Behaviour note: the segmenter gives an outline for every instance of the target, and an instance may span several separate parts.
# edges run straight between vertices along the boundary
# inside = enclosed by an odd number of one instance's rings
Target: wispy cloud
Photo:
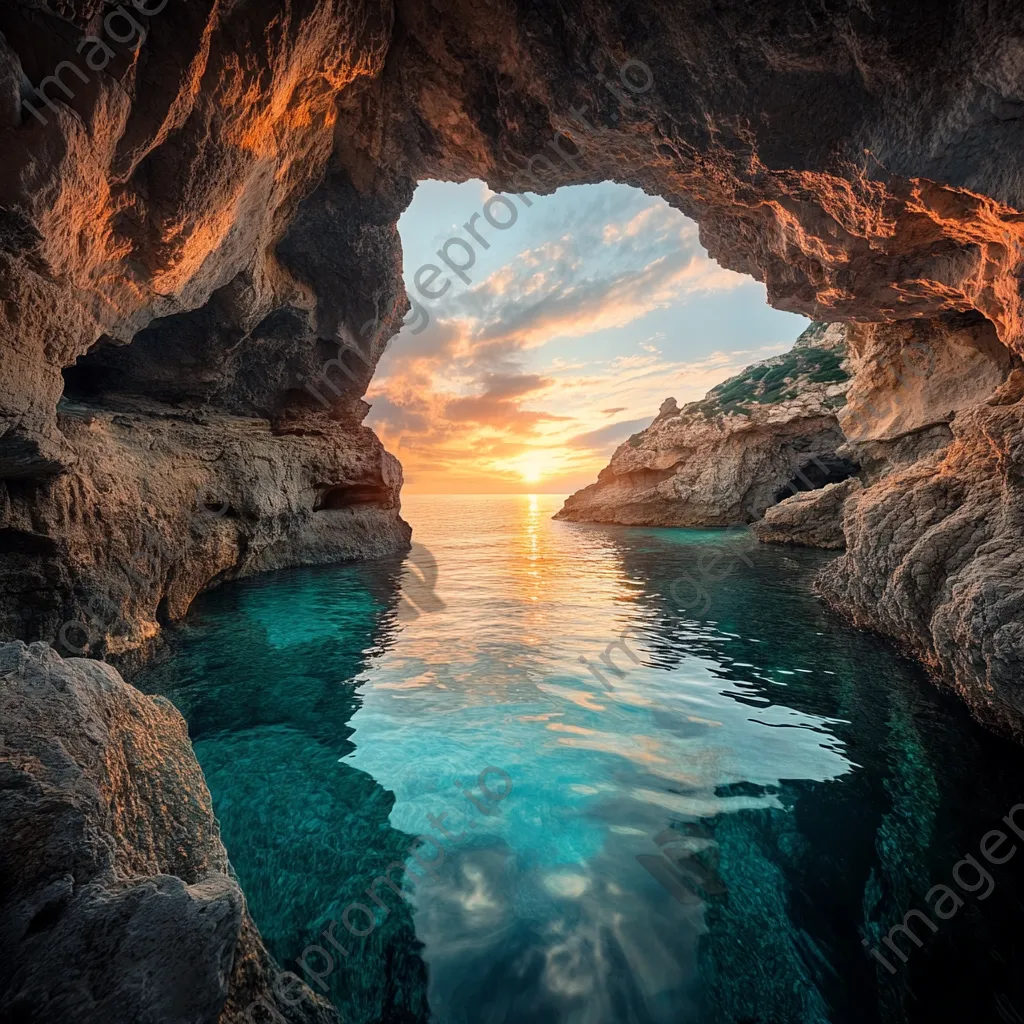
[[[708,389],[753,360],[719,353],[686,362],[664,356],[664,337],[639,323],[656,310],[681,310],[697,297],[730,291],[746,279],[716,265],[700,246],[695,225],[660,199],[624,188],[570,191],[587,199],[547,204],[501,262],[482,270],[484,277],[469,286],[454,283],[440,300],[428,304],[432,322],[419,336],[403,330],[382,361],[367,398],[374,405],[368,421],[402,461],[413,489],[521,489],[542,482],[546,489],[569,490],[591,481],[619,442],[649,424],[662,400],[670,393],[682,402],[702,396]],[[583,359],[565,357],[565,347],[612,331],[621,336],[618,354],[605,351]]]
[[[616,446],[633,434],[649,426],[653,417],[623,421],[613,424],[569,438],[564,443],[567,447],[604,452],[611,446]]]

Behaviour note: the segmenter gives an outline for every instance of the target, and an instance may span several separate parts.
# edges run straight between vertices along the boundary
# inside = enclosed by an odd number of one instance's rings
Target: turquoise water
[[[1024,794],[1022,749],[985,732],[884,642],[835,620],[809,592],[823,552],[753,546],[742,532],[614,528],[551,522],[558,497],[410,497],[404,501],[417,545],[410,558],[282,572],[203,594],[162,659],[137,683],[173,698],[188,720],[234,866],[271,953],[334,999],[348,1021],[532,1022],[842,1022],[1024,1019],[1022,857],[990,870],[994,890],[960,891],[963,907],[915,946],[897,936],[908,957],[892,975],[868,950],[950,874]]]

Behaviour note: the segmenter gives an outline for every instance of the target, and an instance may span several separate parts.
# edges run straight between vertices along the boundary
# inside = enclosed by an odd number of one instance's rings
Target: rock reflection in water
[[[158,684],[185,709],[224,829],[226,844],[268,943],[283,961],[294,957],[422,833],[424,860],[445,849],[433,875],[411,863],[402,884],[407,903],[384,890],[390,912],[329,983],[348,1019],[480,1024],[519,1022],[714,1024],[814,1022],[912,1024],[955,1018],[995,1020],[1024,1003],[1017,872],[1003,869],[998,899],[972,903],[923,943],[894,977],[868,956],[861,942],[877,943],[1017,801],[1024,762],[1020,748],[988,734],[887,645],[831,618],[810,590],[825,553],[750,545],[741,533],[583,526],[549,521],[558,497],[413,497],[405,503],[417,540],[432,552],[430,608],[414,592],[427,576],[422,566],[405,567],[416,615],[398,611],[399,567],[388,562],[284,573],[211,592],[194,611]],[[708,565],[710,550],[736,544],[746,553],[698,604],[681,608],[678,581]],[[483,816],[457,786],[498,765],[514,779],[514,793]],[[629,648],[607,646],[624,634]]]
[[[351,952],[347,959],[322,935],[352,902],[369,902],[364,890],[394,861],[404,861],[413,837],[388,826],[395,797],[368,775],[342,760],[353,748],[349,721],[359,704],[356,679],[394,642],[402,563],[388,561],[301,570],[255,578],[201,597],[164,658],[137,683],[172,698],[188,720],[194,747],[208,782],[226,847],[262,936],[279,963],[317,985],[296,961],[314,943],[332,957],[310,952],[307,964],[348,1022],[411,1022],[427,1020],[426,976],[407,903],[397,898],[389,899],[390,914],[379,913],[378,927],[364,939],[349,936],[339,922],[333,932]],[[356,916],[356,929],[365,929],[366,921]]]

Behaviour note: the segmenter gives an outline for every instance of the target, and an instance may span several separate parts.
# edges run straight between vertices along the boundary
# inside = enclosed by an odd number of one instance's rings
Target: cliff
[[[0,560],[0,617],[10,635],[43,634],[63,653],[126,657],[145,648],[165,624],[183,616],[197,593],[211,584],[285,566],[381,555],[407,546],[411,531],[399,517],[400,466],[367,427],[345,427],[326,418],[297,430],[277,429],[267,420],[162,407],[151,401],[120,402],[120,410],[63,402],[57,419],[64,437],[77,453],[75,467],[31,489],[9,487],[4,502],[3,556]]]
[[[694,0],[616,8],[597,0],[577,0],[563,7],[393,4],[388,0],[298,0],[283,7],[254,0],[135,0],[121,12],[103,0],[17,0],[0,10],[0,297],[0,518],[1,636],[51,640],[70,621],[94,623],[88,651],[139,651],[160,624],[181,614],[196,590],[261,567],[377,551],[407,543],[399,519],[397,470],[362,429],[363,395],[376,363],[407,309],[396,224],[420,178],[479,179],[516,195],[519,216],[529,215],[529,194],[576,182],[618,180],[659,195],[699,222],[702,241],[719,263],[765,282],[771,303],[821,321],[876,325],[878,344],[898,348],[901,324],[976,315],[990,324],[995,345],[1022,352],[1020,275],[1024,196],[1016,118],[1004,116],[1024,89],[1016,46],[1024,16],[1015,4],[841,2],[825,9]],[[240,506],[237,517],[194,523],[194,484],[222,488]],[[143,472],[124,423],[140,438],[162,436],[158,478]],[[125,566],[143,532],[161,538],[153,573]],[[205,425],[202,468],[170,423]],[[124,473],[105,481],[92,442]],[[701,494],[696,482],[694,521],[715,521]],[[247,432],[254,447],[239,450],[231,431]],[[744,488],[732,505],[767,499]],[[415,316],[430,318],[422,293]],[[104,627],[113,604],[120,626]]]
[[[72,1020],[90,1024],[167,1024],[173,1020],[233,1024],[271,1018],[291,1024],[338,1024],[334,1010],[293,975],[283,974],[264,949],[230,869],[203,776],[193,754],[183,718],[167,700],[140,695],[103,662],[79,659],[64,660],[46,645],[0,644],[0,693],[4,714],[3,745],[0,750],[0,821],[5,839],[0,854],[0,874],[6,880],[0,898],[0,955],[5,966],[0,983],[0,1017],[6,1020]]]
[[[955,690],[982,718],[1019,732],[1024,708],[1021,675],[1024,659],[1024,374],[1019,360],[998,343],[990,322],[957,319],[947,322],[906,324],[895,330],[860,324],[851,329],[850,345],[855,376],[839,421],[864,466],[864,490],[851,492],[842,509],[846,554],[826,567],[816,586],[832,606],[859,624],[882,632],[929,667],[936,679]]]
[[[1024,418],[1024,372],[1020,359],[999,343],[991,323],[979,317],[957,316],[892,325],[813,326],[788,354],[751,367],[680,411],[669,399],[651,426],[620,446],[596,483],[569,497],[556,519],[676,526],[721,525],[747,521],[762,542],[806,545],[847,552],[824,570],[815,584],[823,599],[854,622],[883,633],[931,670],[935,680],[954,689],[985,720],[1017,732],[1021,728],[1024,700],[1019,684],[1024,648],[1024,585],[1021,581],[1024,507],[1020,483]],[[815,383],[819,368],[802,364],[810,344],[842,356],[842,383]]]
[[[801,335],[790,352],[755,364],[710,391],[703,400],[678,409],[674,400],[667,400],[651,426],[623,442],[595,483],[569,497],[555,519],[665,526],[719,526],[751,522],[782,497],[847,478],[858,469],[855,463],[837,452],[845,440],[835,412],[842,405],[849,375],[845,369],[845,328],[814,323]]]
[[[2,636],[53,640],[68,621],[91,623],[90,652],[137,651],[203,587],[252,570],[402,547],[398,467],[362,427],[366,383],[407,308],[396,225],[418,179],[482,179],[529,211],[529,195],[572,183],[617,180],[661,196],[699,223],[702,242],[721,264],[765,282],[770,303],[822,322],[846,322],[856,375],[838,424],[857,452],[866,486],[843,501],[845,552],[827,571],[820,590],[842,612],[897,639],[981,709],[1020,722],[1024,610],[1021,386],[1024,175],[1020,164],[1024,10],[1010,0],[840,0],[824,5],[704,0],[430,5],[407,0],[131,0],[13,0],[0,9],[0,567]],[[206,1020],[231,1007],[240,949],[255,941],[230,881],[179,719],[120,690],[125,726],[107,734],[99,691],[119,689],[106,666],[45,662],[57,682],[5,706],[5,736],[24,708],[12,799],[4,802],[8,863],[25,874],[12,894],[3,945],[27,1017],[52,1005],[75,1020],[139,1007],[139,976],[104,975],[92,935],[116,952],[142,934],[142,960],[155,942],[132,908],[166,906],[175,963],[197,979],[180,1016]],[[838,441],[832,408],[782,413],[789,400],[713,415],[701,442],[710,452],[727,432],[817,438]],[[769,492],[704,480],[692,465],[693,515],[733,515],[766,502]],[[898,374],[919,340],[931,347],[935,368],[905,386]],[[684,417],[669,411],[658,428],[669,472]],[[150,780],[165,788],[167,813],[153,818]],[[70,996],[47,993],[67,973]]]

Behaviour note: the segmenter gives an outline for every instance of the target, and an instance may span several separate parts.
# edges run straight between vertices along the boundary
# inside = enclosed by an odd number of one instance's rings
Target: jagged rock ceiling
[[[699,222],[703,244],[724,265],[764,281],[772,304],[822,320],[884,324],[863,345],[882,358],[918,336],[950,351],[934,362],[946,376],[915,383],[912,406],[885,423],[913,422],[912,440],[881,436],[878,417],[848,424],[879,466],[901,472],[852,498],[846,552],[822,587],[843,612],[894,637],[969,696],[999,695],[1024,711],[1017,689],[1022,641],[1020,395],[1004,388],[989,412],[965,413],[1024,350],[1020,289],[1023,205],[1024,10],[1009,1],[685,0],[676,3],[376,2],[369,0],[133,0],[117,9],[99,0],[15,0],[0,11],[0,292],[4,301],[0,332],[0,632],[46,638],[97,589],[129,622],[120,650],[135,648],[209,583],[262,568],[401,547],[409,533],[397,514],[401,469],[360,424],[373,367],[407,309],[396,224],[420,178],[485,179],[495,190],[548,192],[561,185],[614,179],[660,195]],[[143,596],[130,581],[131,552],[151,533],[163,539]],[[197,527],[186,503],[209,485],[236,516]],[[302,386],[333,358],[346,363],[323,400]],[[850,392],[863,406],[890,383],[866,369]],[[345,508],[323,503],[323,494],[376,496]],[[961,358],[972,362],[962,386],[955,372]]]
[[[700,222],[703,241],[720,262],[766,281],[773,304],[822,319],[887,319],[975,309],[991,319],[1004,343],[1020,347],[1020,120],[1023,13],[1011,3],[719,2],[696,0],[672,4],[386,3],[301,0],[280,5],[246,0],[138,0],[127,12],[148,35],[144,43],[99,0],[16,0],[1,12],[4,167],[0,188],[4,301],[0,463],[7,477],[45,475],[72,458],[53,417],[65,369],[100,340],[126,344],[142,330],[137,351],[104,371],[156,392],[171,363],[180,381],[175,398],[210,400],[210,388],[188,378],[202,348],[202,371],[226,408],[282,416],[303,407],[295,375],[317,370],[324,357],[316,345],[377,319],[376,355],[404,311],[395,223],[417,178],[483,178],[496,188],[537,187],[613,178],[657,192]],[[616,80],[629,59],[649,67],[654,84],[638,96]],[[45,106],[32,92],[63,60],[67,93],[50,83]],[[371,371],[358,370],[338,406],[349,414]],[[104,41],[110,51],[77,45],[86,33]],[[516,176],[538,153],[535,182]],[[27,95],[47,124],[16,100]],[[645,83],[636,65],[623,81]]]

